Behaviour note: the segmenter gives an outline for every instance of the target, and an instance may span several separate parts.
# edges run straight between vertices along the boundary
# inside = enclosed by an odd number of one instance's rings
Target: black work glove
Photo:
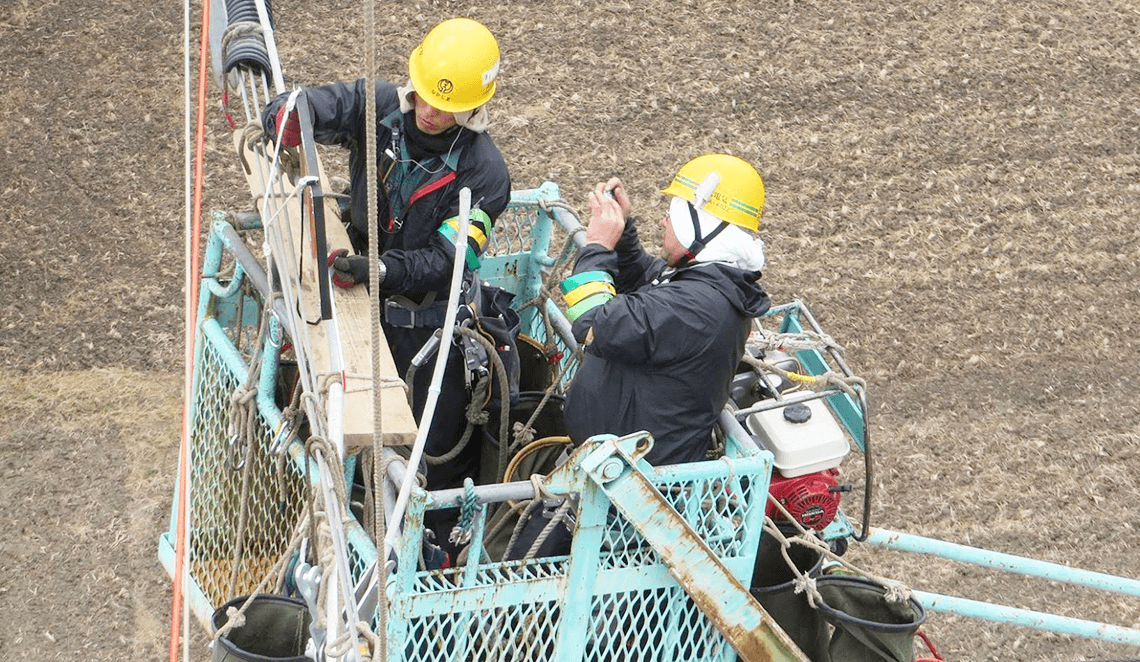
[[[334,285],[347,289],[361,283],[367,283],[369,277],[368,260],[367,256],[350,254],[348,250],[343,248],[335,251],[328,256],[328,264],[332,271],[331,278]]]

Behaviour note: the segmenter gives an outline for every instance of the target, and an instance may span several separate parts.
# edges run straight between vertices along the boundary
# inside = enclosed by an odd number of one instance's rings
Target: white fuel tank
[[[850,450],[850,443],[830,410],[822,400],[817,399],[754,413],[747,417],[746,424],[759,446],[773,452],[775,468],[785,477],[790,478],[837,467]]]

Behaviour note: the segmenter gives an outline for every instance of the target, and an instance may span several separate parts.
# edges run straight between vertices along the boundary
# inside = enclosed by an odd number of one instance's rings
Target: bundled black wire
[[[243,66],[256,71],[267,73],[271,71],[271,64],[261,27],[255,0],[225,0],[228,26],[223,41],[224,72],[227,73],[237,66]],[[270,26],[273,27],[273,14],[270,0],[264,0]]]

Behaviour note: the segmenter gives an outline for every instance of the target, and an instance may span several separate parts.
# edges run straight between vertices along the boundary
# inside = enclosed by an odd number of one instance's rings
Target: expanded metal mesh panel
[[[550,216],[533,204],[516,201],[511,202],[495,223],[486,250],[480,261],[480,277],[485,281],[517,294],[512,304],[516,309],[525,306],[537,296],[542,279],[542,262],[547,261],[547,250],[549,245],[552,221]],[[522,192],[515,195],[530,197],[530,192]]]
[[[515,202],[507,207],[494,223],[493,231],[484,255],[493,256],[504,256],[531,251],[533,243],[533,230],[540,214],[546,215],[537,206]]]
[[[562,369],[562,385],[569,384],[578,366],[570,362],[571,354],[558,333],[551,333],[541,313],[547,297],[539,297],[544,276],[543,268],[554,264],[550,252],[555,224],[550,213],[540,206],[543,200],[552,201],[557,199],[557,187],[547,184],[543,188],[513,192],[511,203],[496,221],[480,269],[481,278],[493,285],[518,294],[511,305],[520,311],[522,322],[521,333],[546,345],[549,337],[553,342],[548,352]],[[562,251],[561,245],[553,247],[558,251]]]
[[[350,543],[347,547],[347,554],[350,565],[351,576],[354,582],[358,582],[368,568],[369,564],[375,560],[376,556],[375,547],[370,545],[367,549],[363,549],[359,546]]]
[[[516,660],[530,662],[541,662],[553,659],[559,622],[559,609],[556,601],[544,601],[538,603],[442,614],[411,619],[408,641],[409,645],[402,651],[404,660],[414,660],[418,662],[453,662],[457,660]]]
[[[753,555],[760,532],[748,529],[749,508],[755,507],[756,496],[752,480],[746,478],[732,480],[722,479],[666,482],[658,485],[658,489],[670,504],[718,557],[725,559]],[[603,567],[614,568],[661,563],[660,558],[629,521],[617,514],[613,514],[608,518],[603,537],[601,562]],[[752,541],[753,548],[746,548],[747,541]]]
[[[715,628],[680,587],[676,586],[642,591],[632,591],[600,595],[594,600],[587,632],[591,635],[581,658],[588,662],[604,662],[619,660],[627,662],[646,661],[721,660],[731,653],[731,648]]]
[[[399,635],[410,637],[404,660],[548,659],[556,650],[568,660],[693,661],[728,662],[736,653],[671,575],[662,558],[611,502],[584,498],[578,522],[602,521],[600,536],[593,548],[577,546],[573,557],[564,556],[459,567],[440,571],[400,571],[413,576],[396,580],[398,586],[410,586],[412,593],[389,613]],[[738,569],[751,568],[759,539],[769,466],[766,459],[747,457],[672,467],[648,475],[653,485],[685,523],[705,541],[712,555]],[[583,564],[589,574],[583,582],[573,581],[575,564]],[[483,558],[479,549],[468,549],[468,558]]]
[[[204,330],[217,330],[200,335],[200,355],[195,371],[196,391],[192,422],[193,428],[190,568],[192,577],[213,608],[233,597],[251,593],[277,562],[286,547],[294,525],[302,511],[302,477],[289,464],[280,472],[275,458],[265,451],[273,440],[273,431],[261,415],[256,416],[252,437],[247,441],[255,446],[247,458],[246,446],[236,441],[230,428],[231,397],[247,377],[232,364],[248,354],[230,344],[236,337],[207,318],[202,325]],[[244,526],[240,539],[242,546],[238,559],[239,524],[243,519],[243,482],[246,483]]]
[[[458,588],[491,587],[531,581],[564,577],[566,573],[566,560],[546,561],[537,562],[515,562],[488,564],[481,565],[470,579],[461,578],[466,571],[465,567],[417,573],[412,588],[414,593],[430,593]]]

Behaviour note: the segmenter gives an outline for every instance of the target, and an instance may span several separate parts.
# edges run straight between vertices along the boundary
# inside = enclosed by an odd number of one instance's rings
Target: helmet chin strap
[[[728,223],[723,221],[706,237],[702,236],[699,217],[697,209],[692,203],[687,203],[694,231],[694,239],[684,254],[675,266],[679,268],[686,266],[695,261],[696,255],[705,248],[709,242],[713,239],[727,227]]]
[[[723,221],[706,237],[702,236],[698,209],[703,208],[718,186],[721,178],[717,172],[711,172],[704,179],[694,192],[694,201],[687,203],[691,221],[693,225],[694,239],[675,267],[680,268],[694,262],[698,253],[706,247],[709,242],[725,229],[727,223]]]

